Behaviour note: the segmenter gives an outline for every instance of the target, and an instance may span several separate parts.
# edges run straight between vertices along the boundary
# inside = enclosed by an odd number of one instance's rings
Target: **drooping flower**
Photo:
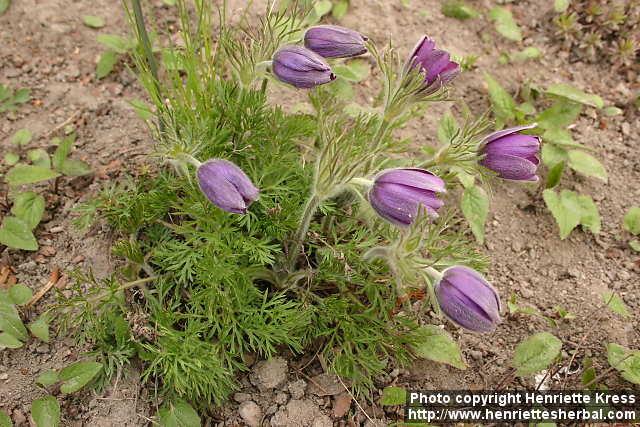
[[[332,25],[321,25],[312,27],[306,31],[304,38],[304,43],[307,48],[326,58],[343,58],[361,55],[367,52],[365,43],[368,39],[356,31],[343,27]]]
[[[425,73],[425,83],[424,90],[429,93],[434,92],[451,82],[460,72],[460,67],[458,63],[450,60],[450,53],[435,48],[436,44],[435,41],[427,36],[423,36],[417,44],[409,58],[409,64],[411,68],[419,67],[421,71]]]
[[[498,293],[481,274],[470,268],[463,266],[452,266],[443,271],[442,278],[435,284],[435,292],[438,303],[443,313],[452,321],[467,330],[484,333],[493,331],[500,322],[500,299]]]
[[[539,163],[540,137],[519,133],[523,130],[534,128],[534,125],[519,126],[495,132],[485,138],[480,147],[480,153],[484,157],[479,161],[481,165],[497,173],[500,178],[511,180],[526,181],[538,181],[539,177],[536,174]]]
[[[376,177],[368,195],[370,204],[381,217],[399,226],[407,226],[413,223],[421,206],[431,217],[437,217],[437,210],[444,204],[436,194],[445,192],[445,184],[443,180],[424,169],[412,168],[398,168],[383,171]]]
[[[259,190],[253,184],[249,178],[238,166],[231,162],[223,159],[210,159],[199,166],[197,172],[197,178],[200,188],[203,193],[210,201],[221,209],[231,213],[243,214],[247,212],[248,207],[259,197]]]
[[[336,78],[330,67],[322,57],[310,50],[299,46],[289,45],[283,47],[276,52],[273,58],[273,72],[279,80],[292,85],[298,88],[311,88],[319,85],[328,83]]]

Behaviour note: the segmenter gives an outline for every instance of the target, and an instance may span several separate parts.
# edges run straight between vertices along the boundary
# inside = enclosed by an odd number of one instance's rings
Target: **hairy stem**
[[[321,202],[321,198],[314,192],[311,197],[307,201],[298,228],[294,237],[294,240],[289,252],[289,270],[293,269],[295,265],[295,262],[301,250],[309,228],[311,221]]]

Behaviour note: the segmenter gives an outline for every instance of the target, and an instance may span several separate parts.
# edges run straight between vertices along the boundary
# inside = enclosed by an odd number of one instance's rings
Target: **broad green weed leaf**
[[[605,182],[608,180],[606,170],[599,160],[584,151],[578,150],[570,150],[568,153],[568,165],[574,170],[585,175],[598,178]]]
[[[139,99],[134,99],[129,101],[130,105],[134,108],[134,110],[138,116],[144,120],[148,120],[153,117],[153,113],[150,107],[143,101]]]
[[[80,160],[72,159],[65,159],[62,164],[60,168],[60,172],[67,176],[82,176],[91,173],[91,169],[89,165],[85,162]]]
[[[357,59],[350,62],[344,65],[337,65],[333,67],[333,71],[337,76],[352,82],[359,82],[367,78],[370,72],[370,66],[366,61]]]
[[[17,90],[16,91],[13,99],[14,103],[24,103],[30,100],[30,89],[24,88],[22,88]]]
[[[101,34],[97,36],[97,41],[105,46],[109,49],[117,53],[122,54],[126,54],[130,50],[135,47],[135,42],[122,36],[110,34]]]
[[[640,252],[640,240],[633,240],[629,242],[629,246],[636,252]]]
[[[41,148],[36,149],[27,151],[27,158],[31,161],[33,165],[47,169],[51,169],[51,161],[49,155],[46,150]]]
[[[553,144],[543,144],[541,151],[542,160],[545,165],[549,167],[552,167],[559,163],[564,162],[568,160],[568,156],[567,152],[564,148],[557,146]]]
[[[24,326],[14,305],[6,301],[0,300],[0,331],[3,331],[23,341],[28,340],[28,334],[26,329]]]
[[[333,2],[332,15],[335,19],[339,20],[343,18],[346,14],[348,10],[349,6],[349,0],[338,0]]]
[[[118,60],[118,54],[111,50],[107,50],[101,54],[100,58],[96,66],[96,76],[99,80],[103,78],[110,74]]]
[[[442,15],[460,20],[465,20],[478,17],[479,13],[469,5],[465,2],[460,0],[448,0],[443,3],[441,9]]]
[[[0,0],[0,15],[2,15],[7,10],[11,3],[11,0]],[[11,425],[10,423],[9,425]]]
[[[450,143],[453,137],[459,128],[459,126],[450,111],[445,113],[439,123],[437,131],[437,137],[441,144],[446,144]]]
[[[421,342],[415,346],[414,351],[418,357],[441,363],[445,363],[462,370],[468,368],[462,358],[458,344],[442,329],[435,325],[427,325],[420,328],[420,332]]]
[[[333,6],[332,2],[329,0],[320,0],[314,4],[314,12],[318,15],[316,16],[322,17],[330,12]]]
[[[52,157],[52,162],[54,169],[59,170],[61,169],[62,165],[69,155],[71,151],[73,144],[74,140],[74,136],[70,135],[59,141],[58,145]]]
[[[390,386],[384,388],[380,402],[381,405],[386,406],[405,405],[407,402],[407,391],[404,387]]]
[[[604,102],[600,96],[585,93],[585,92],[570,85],[561,83],[559,84],[555,84],[549,87],[546,91],[547,94],[562,97],[581,104],[592,106],[598,108],[604,108]]]
[[[104,19],[98,16],[88,15],[84,16],[83,17],[83,23],[88,27],[96,29],[104,27],[105,24]]]
[[[13,135],[11,143],[18,146],[24,146],[28,144],[31,140],[32,138],[32,134],[30,130],[26,129],[20,129]]]
[[[555,0],[554,3],[554,8],[555,12],[560,13],[566,11],[570,3],[570,0]]]
[[[59,376],[56,370],[50,369],[40,374],[36,379],[35,382],[45,387],[55,384],[59,381]]]
[[[543,193],[543,198],[548,208],[551,212],[555,219],[560,231],[560,235],[561,239],[565,239],[576,226],[580,224],[581,214],[581,210],[577,202],[571,203],[569,199],[562,198],[554,191],[550,189],[546,189]]]
[[[34,251],[38,249],[38,245],[29,225],[19,218],[9,216],[4,219],[2,224],[0,227],[0,243],[14,249],[19,249],[31,251]]]
[[[624,379],[635,384],[640,384],[640,351],[635,350],[631,350],[617,344],[609,343],[607,346],[607,356],[609,364],[615,369],[619,371]]]
[[[542,138],[546,143],[550,143],[561,146],[564,148],[577,148],[586,149],[586,147],[574,141],[569,131],[565,129],[559,128],[551,128],[553,129],[548,129],[543,133]]]
[[[557,128],[565,128],[573,123],[579,115],[582,109],[582,105],[565,99],[560,99],[547,109],[541,112],[535,120],[540,128],[547,130]]]
[[[196,411],[187,403],[184,401],[180,400],[176,402],[167,404],[158,411],[159,423],[161,427],[201,427],[201,421]]]
[[[58,177],[58,173],[50,169],[37,166],[18,164],[11,169],[5,176],[6,181],[10,186],[15,186],[35,183],[52,179]]]
[[[623,110],[617,107],[613,106],[608,106],[610,107],[605,107],[602,111],[604,115],[609,116],[617,116],[623,114]]]
[[[33,293],[31,289],[25,285],[21,284],[16,284],[10,288],[8,292],[8,296],[15,305],[23,305],[27,303],[32,297]]]
[[[517,369],[517,376],[525,376],[533,374],[547,368],[559,355],[562,347],[562,342],[552,334],[545,332],[532,335],[516,346],[513,362],[513,366]]]
[[[36,320],[32,322],[27,326],[31,333],[42,341],[48,343],[49,341],[49,323],[47,317],[44,315],[40,315]]]
[[[7,166],[12,166],[19,162],[20,158],[18,154],[10,152],[9,152],[4,155],[4,161]]]
[[[489,74],[485,74],[485,79],[487,83],[491,102],[495,115],[504,122],[509,122],[515,120],[516,108],[516,104],[512,96]]]
[[[0,350],[7,348],[12,349],[16,349],[21,347],[25,344],[16,338],[16,337],[6,332],[0,332]]]
[[[0,410],[0,427],[12,427],[13,425],[11,419],[4,411]],[[2,13],[1,5],[3,0],[0,0],[0,13]]]
[[[545,188],[550,189],[548,188],[553,188],[558,185],[562,177],[564,169],[565,163],[564,161],[559,161],[555,165],[551,167],[548,173],[545,185]]]
[[[577,200],[581,210],[581,215],[580,224],[589,230],[594,234],[599,234],[601,230],[601,220],[597,206],[590,196],[584,195],[578,195]]]
[[[542,56],[542,52],[537,47],[532,46],[524,48],[523,50],[510,55],[510,60],[514,62],[524,62],[524,61],[536,59]]]
[[[629,210],[625,215],[623,221],[623,225],[624,229],[628,231],[634,235],[640,235],[640,206],[632,206]]]
[[[474,235],[481,245],[484,241],[484,237],[485,225],[489,210],[489,200],[487,194],[481,187],[476,186],[465,188],[461,201],[461,208],[464,215],[467,220]]]
[[[510,40],[518,42],[522,41],[522,33],[511,12],[507,9],[503,7],[494,7],[489,14],[490,18],[495,22],[496,29],[501,35]]]
[[[602,298],[607,307],[613,312],[625,318],[632,316],[628,308],[624,302],[618,294],[608,291],[602,295]]]
[[[78,391],[88,383],[102,370],[103,366],[101,363],[88,361],[86,362],[77,362],[70,365],[61,370],[59,375],[60,379],[63,383],[60,388],[61,392],[68,394]]]
[[[45,202],[44,197],[34,192],[26,192],[18,194],[15,198],[11,212],[18,218],[25,222],[29,227],[32,230],[40,223],[45,209]]]
[[[60,424],[60,407],[56,398],[52,396],[48,396],[34,400],[32,404],[31,415],[37,427],[58,427]]]

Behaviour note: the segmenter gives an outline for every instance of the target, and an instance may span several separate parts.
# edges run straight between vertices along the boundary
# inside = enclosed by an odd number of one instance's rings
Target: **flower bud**
[[[304,43],[307,48],[326,58],[343,58],[361,55],[367,52],[367,48],[365,47],[365,43],[368,39],[356,31],[342,27],[333,25],[321,25],[310,28],[305,34],[304,39]]]
[[[199,166],[197,172],[197,177],[200,188],[203,193],[213,204],[226,211],[232,213],[244,214],[252,202],[258,199],[259,195],[259,191],[253,184],[247,175],[237,166],[231,162],[223,159],[210,159]]]
[[[451,321],[470,331],[484,333],[493,331],[500,322],[500,301],[498,293],[487,281],[484,277],[474,270],[463,266],[454,266],[444,270],[442,277],[435,286],[436,297],[442,311]]]
[[[409,59],[411,67],[420,67],[420,71],[425,72],[425,89],[429,92],[434,92],[452,81],[460,72],[460,67],[458,63],[451,61],[449,53],[443,50],[435,49],[435,41],[427,36],[423,36],[414,49]]]
[[[322,57],[310,50],[299,46],[289,45],[283,47],[275,53],[273,60],[273,72],[279,80],[292,85],[298,88],[312,88],[318,85],[327,83],[337,78],[332,72],[330,67]]]
[[[536,174],[539,163],[538,155],[540,147],[540,140],[539,136],[521,134],[520,131],[533,128],[535,125],[521,126],[515,127],[495,132],[486,137],[480,147],[480,153],[484,156],[480,161],[481,165],[497,173],[500,178],[511,180],[526,181],[538,181],[538,176]]]
[[[444,203],[437,197],[437,193],[445,192],[445,184],[443,180],[426,170],[414,168],[399,168],[382,171],[375,179],[372,187],[369,192],[369,201],[374,210],[383,218],[399,226],[407,226],[413,223],[421,206],[431,217],[437,217],[437,211]]]

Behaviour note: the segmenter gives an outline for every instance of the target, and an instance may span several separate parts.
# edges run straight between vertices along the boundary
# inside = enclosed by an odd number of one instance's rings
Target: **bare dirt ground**
[[[640,348],[640,256],[629,248],[620,223],[629,206],[640,203],[640,115],[630,100],[640,89],[637,73],[618,71],[602,63],[570,62],[551,37],[552,2],[541,0],[517,1],[510,6],[525,35],[524,45],[536,46],[545,53],[539,61],[499,66],[498,54],[523,48],[500,37],[485,18],[462,22],[442,16],[438,0],[411,1],[407,8],[399,1],[354,0],[341,25],[354,27],[381,44],[391,38],[398,49],[408,52],[421,34],[429,34],[442,46],[459,55],[479,54],[478,67],[455,81],[456,93],[478,112],[489,107],[482,73],[489,71],[512,92],[526,79],[542,85],[566,82],[603,97],[607,104],[624,108],[624,115],[606,118],[587,110],[577,122],[575,139],[594,149],[609,171],[608,184],[568,174],[562,185],[594,196],[604,222],[599,237],[577,230],[566,240],[560,241],[556,226],[536,189],[510,184],[495,185],[485,248],[493,263],[488,275],[506,300],[514,292],[521,305],[529,305],[552,317],[558,305],[576,315],[572,321],[559,321],[559,328],[551,328],[543,319],[526,315],[508,316],[493,335],[479,336],[451,329],[461,343],[469,367],[465,372],[421,360],[403,370],[389,368],[389,375],[376,380],[380,389],[389,384],[428,389],[480,389],[523,385],[511,376],[510,362],[515,345],[531,333],[548,330],[562,339],[564,354],[581,347],[576,364],[585,357],[593,357],[599,372],[606,368],[604,344],[614,342],[633,348]],[[0,151],[4,153],[15,130],[28,127],[34,134],[34,144],[44,146],[67,125],[73,125],[79,135],[76,156],[89,162],[95,172],[90,179],[64,180],[57,192],[47,191],[47,216],[36,232],[42,247],[38,253],[0,252],[0,263],[13,267],[18,280],[36,290],[43,286],[54,269],[92,268],[99,277],[111,271],[109,229],[98,226],[83,235],[71,226],[71,209],[106,183],[142,168],[153,141],[127,101],[144,96],[131,72],[122,67],[102,81],[95,78],[95,65],[102,48],[95,40],[98,33],[125,34],[127,26],[119,3],[107,0],[16,0],[0,20],[0,83],[32,89],[32,101],[14,114],[0,116]],[[370,419],[396,419],[374,402],[353,403],[332,378],[316,377],[322,370],[313,363],[303,369],[311,355],[303,359],[260,363],[241,381],[245,388],[224,408],[212,410],[209,425],[241,425],[257,415],[267,425],[376,425]],[[17,426],[29,425],[30,401],[45,394],[33,381],[45,369],[62,367],[79,357],[84,349],[76,348],[71,340],[60,337],[47,344],[34,341],[20,350],[0,351],[0,408],[11,415]],[[63,400],[63,426],[146,426],[155,410],[134,369],[102,394],[82,393]],[[437,106],[405,132],[417,146],[435,142],[435,126],[447,106]],[[626,321],[601,309],[603,291],[617,291],[635,315]],[[82,25],[84,15],[101,15],[108,25],[99,31]],[[171,9],[154,0],[154,9],[168,29],[172,27]],[[6,188],[0,186],[0,218],[7,213]],[[27,316],[34,318],[53,298],[48,295]],[[486,10],[494,3],[486,0],[471,2],[478,8]],[[571,375],[568,384],[579,385],[579,375]]]

